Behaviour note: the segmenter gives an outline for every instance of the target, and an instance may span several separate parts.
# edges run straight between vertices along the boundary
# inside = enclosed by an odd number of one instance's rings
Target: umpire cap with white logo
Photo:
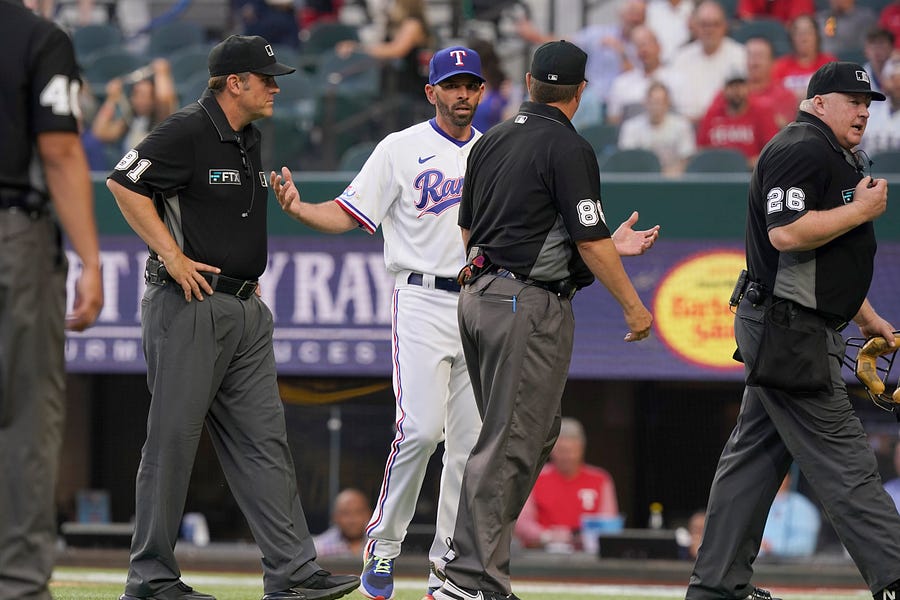
[[[855,63],[834,61],[827,63],[818,69],[812,76],[809,82],[806,95],[808,99],[818,95],[822,95],[830,93],[842,93],[849,94],[862,93],[870,95],[872,100],[883,101],[887,99],[882,93],[872,90],[869,76],[863,67]]]
[[[474,50],[461,46],[454,46],[436,51],[431,59],[429,67],[429,85],[436,85],[452,76],[462,74],[472,75],[483,82],[484,78],[481,73],[481,60],[479,54]]]
[[[587,55],[584,51],[574,44],[565,40],[546,42],[536,50],[533,57],[530,71],[531,77],[545,83],[556,85],[574,85],[585,81],[585,70]]]
[[[277,62],[272,46],[263,38],[259,36],[253,36],[231,35],[212,49],[208,57],[208,69],[211,77],[248,72],[273,76],[289,74],[295,72],[295,68]]]

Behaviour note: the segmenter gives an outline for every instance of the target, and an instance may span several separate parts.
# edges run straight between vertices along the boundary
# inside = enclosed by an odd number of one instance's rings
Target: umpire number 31
[[[799,212],[805,210],[805,195],[802,189],[795,187],[790,188],[785,192],[781,187],[774,187],[767,193],[767,213],[770,214],[780,212],[785,208]]]

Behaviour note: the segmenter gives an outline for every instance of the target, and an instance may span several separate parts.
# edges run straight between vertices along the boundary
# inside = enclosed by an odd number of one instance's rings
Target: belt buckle
[[[239,298],[243,300],[249,299],[255,291],[258,284],[248,280],[244,280],[235,295]]]

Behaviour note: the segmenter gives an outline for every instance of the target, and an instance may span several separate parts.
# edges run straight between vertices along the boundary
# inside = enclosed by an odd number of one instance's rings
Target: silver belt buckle
[[[258,284],[249,280],[245,280],[235,295],[241,299],[249,299],[255,291]]]

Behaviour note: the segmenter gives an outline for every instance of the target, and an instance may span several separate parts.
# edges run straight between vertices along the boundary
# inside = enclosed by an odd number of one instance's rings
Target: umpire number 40
[[[799,212],[805,210],[805,195],[802,189],[795,187],[790,188],[785,192],[781,187],[774,187],[767,193],[767,213],[770,214],[780,212],[785,208]]]

